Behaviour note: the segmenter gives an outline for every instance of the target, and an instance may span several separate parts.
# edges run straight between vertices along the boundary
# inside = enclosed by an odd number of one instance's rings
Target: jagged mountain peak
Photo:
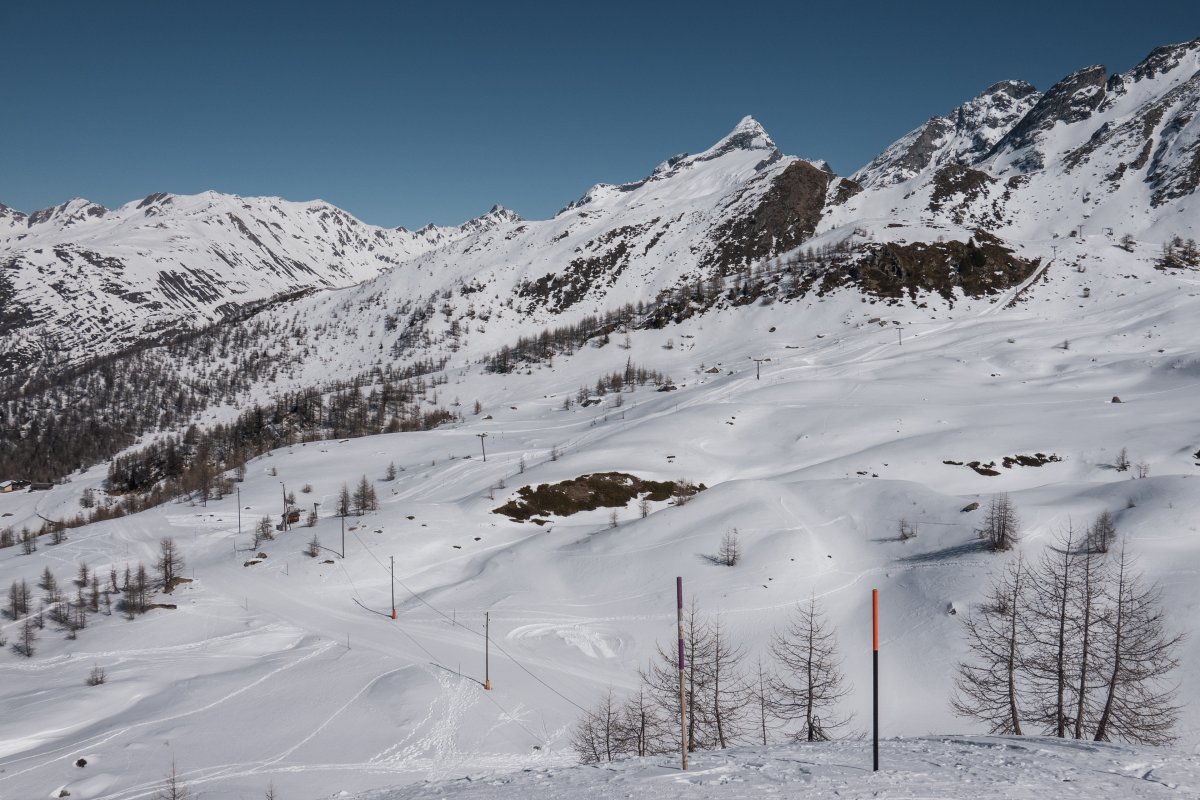
[[[715,159],[735,150],[754,151],[763,151],[776,160],[779,155],[779,149],[764,128],[753,116],[747,115],[737,124],[731,132],[705,151],[685,160],[697,162]]]
[[[522,217],[517,213],[496,203],[487,213],[464,223],[457,229],[464,233],[476,233],[485,231],[507,223],[514,223],[522,221]]]
[[[38,210],[28,215],[25,223],[30,227],[51,222],[60,227],[67,227],[89,219],[102,217],[108,213],[108,209],[103,206],[82,198],[77,197],[66,201],[56,206]]]
[[[1037,103],[991,150],[990,155],[1026,151],[1008,160],[1019,172],[1029,172],[1044,167],[1044,155],[1034,146],[1041,134],[1061,122],[1067,125],[1087,120],[1105,99],[1108,73],[1104,65],[1092,65],[1073,72],[1056,83],[1039,98]]]
[[[1149,55],[1129,72],[1129,76],[1135,81],[1151,78],[1173,70],[1189,56],[1200,62],[1200,37],[1187,42],[1166,45],[1154,48]]]
[[[959,108],[967,108],[985,101],[994,100],[999,97],[1009,97],[1015,100],[1037,94],[1037,87],[1025,80],[1001,80],[1001,82],[990,85],[971,100],[963,104]]]
[[[907,181],[931,167],[936,168],[947,164],[968,165],[987,155],[1001,138],[1028,113],[1040,97],[1035,87],[1025,81],[1005,80],[992,85],[975,97],[959,106],[945,116],[936,116],[898,141],[853,175],[852,179],[865,186],[889,185]]]
[[[0,202],[0,221],[4,221],[11,225],[24,225],[27,218],[26,214],[10,207]]]
[[[494,204],[488,213],[478,219],[493,219],[510,222],[518,222],[523,220],[520,214],[507,208],[500,204]]]
[[[743,149],[773,149],[775,144],[763,126],[752,115],[746,115],[739,122],[732,131],[713,147],[719,148],[727,145]]]
[[[656,182],[669,180],[689,171],[698,165],[716,161],[730,155],[741,154],[742,158],[730,159],[728,168],[733,172],[741,172],[747,165],[747,156],[751,159],[748,163],[754,173],[783,159],[783,155],[761,124],[751,116],[747,115],[726,135],[704,151],[694,155],[679,153],[662,162],[646,177],[639,180],[621,184],[599,183],[594,185],[582,196],[559,210],[557,216],[590,204],[620,196]]]

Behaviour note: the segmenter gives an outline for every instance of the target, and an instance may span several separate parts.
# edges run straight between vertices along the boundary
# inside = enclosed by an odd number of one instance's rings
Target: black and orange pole
[[[879,725],[879,650],[878,605],[878,589],[872,589],[873,631],[873,771],[879,771],[879,743],[878,739]]]
[[[687,728],[687,711],[685,685],[685,652],[684,633],[682,577],[677,577],[677,614],[679,689],[680,697],[681,745],[681,764],[683,772],[688,770],[688,752],[689,740]]]

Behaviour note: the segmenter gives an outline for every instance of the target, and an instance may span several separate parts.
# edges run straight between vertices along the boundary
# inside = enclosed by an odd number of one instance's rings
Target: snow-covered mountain
[[[881,719],[884,737],[987,732],[982,723],[954,716],[949,701],[956,661],[966,656],[963,624],[1008,556],[986,552],[975,532],[993,495],[1008,492],[1021,518],[1019,551],[1033,564],[1072,521],[1077,530],[1105,510],[1147,574],[1162,584],[1169,629],[1189,632],[1200,597],[1197,380],[1200,333],[1193,322],[1200,286],[1194,272],[1158,272],[1147,254],[1126,254],[1096,237],[1064,241],[1051,272],[1014,305],[1019,288],[946,306],[888,305],[846,290],[781,302],[726,306],[661,329],[632,329],[524,370],[492,373],[461,357],[428,376],[421,406],[460,399],[463,419],[426,432],[284,443],[248,463],[239,491],[202,503],[182,501],[69,531],[61,544],[0,548],[0,588],[22,579],[34,588],[48,567],[68,589],[82,562],[101,576],[155,559],[161,536],[174,536],[192,579],[139,619],[95,613],[73,640],[51,620],[37,635],[32,659],[7,647],[0,656],[0,795],[130,800],[153,795],[174,760],[194,795],[259,797],[272,781],[281,797],[318,798],[469,776],[478,786],[527,780],[496,775],[531,768],[530,782],[571,762],[569,727],[612,686],[621,699],[637,690],[637,670],[675,639],[674,578],[748,650],[747,670],[800,600],[817,595],[837,632],[851,691],[842,706],[862,731],[870,721],[870,588],[881,592]],[[986,784],[1011,778],[1028,794],[1079,774],[1063,760],[1022,755],[1041,741],[939,747],[925,760],[922,744],[884,743],[885,772],[870,780],[864,744],[852,741],[809,753],[749,755],[751,775],[781,774],[760,759],[813,762],[816,782],[833,790],[851,778],[833,764],[864,773],[864,788],[903,794],[896,775],[928,772],[939,787],[966,772]],[[559,515],[540,526],[494,513],[522,489],[610,470],[660,482],[686,479],[709,487],[685,504],[657,501]],[[46,492],[0,494],[0,525],[17,531],[77,513],[88,489],[103,503],[106,463]],[[1089,780],[1112,786],[1096,769],[1112,768],[1130,782],[1149,774],[1191,790],[1189,756],[1071,743],[1052,750],[1078,751]],[[343,376],[344,337],[377,344],[376,307],[358,288],[328,293],[347,328],[325,329],[305,368]],[[263,515],[277,520],[284,490],[320,513],[316,523],[255,544],[251,532]],[[673,376],[675,392],[650,386],[595,393],[596,380],[631,361]],[[1200,675],[1178,669],[1181,749],[1200,744]],[[346,519],[345,548],[334,509],[341,487],[362,477],[379,491],[380,510]],[[743,561],[731,568],[712,561],[724,531],[740,530]],[[490,612],[492,690],[483,689],[483,612]],[[1142,480],[1114,468],[1122,448],[1148,471]],[[1041,466],[1003,465],[1006,456],[1056,455]],[[696,757],[697,780],[724,766],[717,755]],[[0,636],[19,643],[23,622],[4,616]],[[1179,654],[1186,665],[1200,660],[1200,638],[1192,636]],[[315,559],[303,553],[313,533],[327,550]],[[85,685],[93,665],[107,671],[104,685]],[[920,530],[907,542],[896,535],[904,518]],[[302,380],[280,371],[276,387]],[[993,476],[967,466],[994,463]],[[439,791],[419,785],[393,793]]]
[[[549,220],[500,219],[492,226],[426,251],[388,273],[345,292],[309,297],[287,312],[293,319],[325,322],[321,347],[292,354],[298,381],[316,379],[322,357],[357,372],[425,357],[467,363],[543,330],[642,304],[624,323],[655,327],[725,306],[819,295],[849,286],[869,300],[905,298],[937,308],[977,296],[994,297],[1039,276],[1069,240],[1085,253],[1097,246],[1155,256],[1167,240],[1200,235],[1199,168],[1200,40],[1157,49],[1129,73],[1108,77],[1102,67],[1082,69],[1042,94],[1019,80],[1001,82],[949,114],[904,137],[851,178],[835,177],[824,163],[782,155],[762,126],[749,117],[703,154],[674,156],[638,182],[596,185]],[[281,321],[277,340],[297,339]],[[357,335],[367,324],[372,338]]]
[[[969,293],[1004,288],[959,279],[955,270],[978,259],[963,247],[982,229],[995,238],[978,269],[1007,271],[1009,282],[1021,280],[1054,251],[1051,240],[1077,235],[1129,236],[1153,248],[1176,236],[1195,239],[1200,215],[1195,192],[1200,179],[1200,40],[1159,48],[1129,72],[1111,76],[1100,66],[1083,68],[1041,93],[1025,82],[1007,80],[902,138],[849,178],[836,178],[825,163],[784,156],[761,126],[749,116],[702,154],[672,156],[641,181],[595,185],[549,220],[527,221],[500,207],[457,228],[385,229],[371,227],[326,204],[204,194],[192,197],[154,195],[112,211],[78,199],[27,216],[0,206],[0,348],[4,372],[50,363],[74,363],[236,314],[279,295],[369,282],[369,293],[396,312],[406,298],[439,296],[450,304],[445,325],[516,310],[524,329],[578,319],[617,306],[662,300],[665,293],[706,285],[714,291],[747,269],[796,260],[801,247],[848,246],[853,251],[826,286],[849,282],[878,291],[879,275],[899,278],[892,294],[914,271],[923,273],[907,290]],[[430,319],[406,338],[429,338]]]
[[[1037,103],[1041,95],[1032,85],[1022,81],[1009,80],[998,83],[944,117],[934,117],[890,146],[872,161],[850,177],[865,188],[900,183],[922,174],[925,170],[950,165],[970,166],[987,156],[995,146]]]
[[[47,619],[36,631],[19,612],[0,618],[0,796],[135,800],[155,794],[173,761],[195,796],[307,796],[671,795],[661,784],[712,797],[741,782],[754,797],[794,780],[829,794],[960,796],[966,779],[978,797],[1116,793],[1147,797],[1195,794],[1195,756],[1114,745],[952,737],[884,742],[884,773],[870,775],[862,741],[696,756],[693,784],[654,761],[568,773],[571,725],[611,687],[622,698],[637,692],[639,670],[676,636],[674,577],[746,652],[746,671],[803,598],[819,598],[838,637],[849,691],[837,708],[858,732],[870,725],[870,588],[881,590],[881,721],[884,737],[987,730],[949,705],[957,661],[968,656],[963,624],[1012,556],[986,551],[978,535],[989,499],[1006,492],[1020,513],[1018,551],[1030,563],[1105,512],[1143,571],[1160,585],[1168,632],[1190,632],[1200,599],[1198,387],[1197,272],[1159,267],[1161,244],[1197,224],[1195,182],[1198,42],[1161,49],[1120,77],[1089,67],[1042,94],[1009,81],[908,137],[851,179],[834,177],[822,163],[784,156],[752,118],[700,155],[671,157],[641,181],[596,185],[549,220],[526,221],[501,208],[461,228],[379,232],[328,209],[206,195],[107,211],[79,201],[32,218],[0,207],[12,336],[63,335],[53,287],[30,276],[98,282],[105,273],[77,251],[131,263],[125,271],[153,284],[158,263],[209,264],[258,265],[260,296],[319,286],[189,342],[136,354],[147,375],[179,379],[167,397],[143,377],[151,419],[166,411],[182,442],[151,468],[202,456],[189,437],[275,395],[280,414],[227,436],[265,440],[235,492],[175,501],[69,530],[62,542],[0,548],[0,588],[57,575],[63,601],[84,608],[80,564],[102,579],[158,557],[164,534],[180,548],[187,578],[144,615],[124,620],[117,591],[76,630]],[[605,472],[706,486],[690,499],[546,510],[539,524],[496,513],[523,490]],[[340,388],[343,414],[386,426],[388,368],[412,367],[416,412],[454,408],[450,421],[425,431],[348,438],[296,422]],[[0,527],[14,535],[106,503],[107,463],[94,464],[47,491],[0,493]],[[119,358],[68,390],[57,385],[4,396],[4,436],[51,435],[82,398],[117,396]],[[1178,669],[1179,747],[1200,748],[1200,676]],[[278,519],[287,492],[316,520],[269,541],[251,537],[258,521]],[[380,508],[341,520],[333,515],[343,485],[376,487]],[[61,345],[64,360],[118,341],[99,311],[90,332]],[[222,301],[176,293],[174,325],[212,314]],[[740,533],[741,563],[726,567],[713,557],[725,531]],[[635,367],[672,376],[658,387],[609,379]],[[1200,662],[1200,636],[1179,646],[1183,665]],[[483,614],[490,614],[490,661],[484,662]],[[1044,732],[1045,719],[1026,709],[1029,731]],[[215,472],[236,473],[211,450]]]
[[[846,204],[839,218],[849,224],[857,217],[893,216],[900,223],[926,222],[960,229],[981,227],[1005,239],[1023,240],[1059,238],[1084,233],[1118,236],[1125,234],[1157,245],[1175,235],[1194,239],[1200,231],[1200,206],[1195,199],[1200,178],[1200,45],[1200,40],[1158,48],[1127,73],[1110,75],[1102,65],[1078,70],[1040,94],[1027,84],[1010,81],[998,84],[944,118],[936,118],[904,137],[852,177],[869,189]]]
[[[235,316],[279,295],[357,284],[423,252],[514,217],[500,208],[456,228],[428,226],[414,232],[376,228],[324,202],[294,203],[275,198],[245,198],[208,192],[190,197],[158,193],[113,210],[78,198],[28,215],[0,206],[0,373],[51,364],[75,364],[137,344]]]

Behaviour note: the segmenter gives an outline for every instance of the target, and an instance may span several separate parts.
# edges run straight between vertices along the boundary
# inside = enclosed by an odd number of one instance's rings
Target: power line
[[[467,678],[460,672],[452,670],[446,666],[411,634],[398,625],[394,627],[397,632],[404,636],[431,659],[431,664],[447,671],[462,678]],[[544,742],[543,738],[531,731],[514,715],[496,700],[490,693],[484,692],[483,696],[504,714],[512,723],[516,725],[526,733],[535,741]],[[388,614],[370,608],[362,603],[360,599],[352,596],[352,600],[366,611],[390,618]],[[468,678],[472,683],[479,684],[477,680]]]
[[[497,650],[501,652],[524,673],[528,675],[540,684],[587,715],[588,710],[543,680],[531,670],[518,660],[498,642],[493,642]],[[410,588],[399,578],[392,576],[392,580],[399,584],[401,588],[451,624],[465,631],[470,631],[480,638],[484,638],[484,633],[477,631],[473,627],[469,627],[435,606]],[[359,539],[359,544],[376,562],[382,568],[384,563],[371,550],[358,534],[354,534],[355,539]]]

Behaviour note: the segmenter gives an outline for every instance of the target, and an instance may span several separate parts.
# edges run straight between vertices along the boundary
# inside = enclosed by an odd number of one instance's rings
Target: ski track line
[[[399,741],[369,759],[368,763],[374,764],[385,763],[394,760],[391,754],[402,748],[414,737],[421,728],[433,720],[436,706],[440,698],[435,696],[430,702],[425,715],[420,721],[413,723],[411,731]],[[433,673],[428,667],[424,667],[428,672]]]
[[[388,671],[375,676],[341,706],[316,727],[306,736],[294,745],[272,759],[262,762],[263,767],[270,766],[282,760],[313,739],[364,694],[379,681],[393,674],[408,669],[411,665],[406,665]]]
[[[17,772],[8,772],[6,767],[0,778],[0,782],[48,766],[59,759],[56,754],[71,750],[71,756],[84,749],[92,749],[139,728],[175,721],[207,711],[253,689],[282,672],[320,655],[336,645],[331,642],[322,641],[308,653],[274,669],[252,682],[237,689],[201,707],[155,719],[143,721],[49,751],[18,757],[7,762],[2,762],[10,765],[24,760],[52,755],[56,757],[27,767]]]
[[[230,642],[276,631],[284,628],[283,624],[273,623],[261,627],[232,633],[209,639],[153,648],[71,653],[65,653],[33,663],[16,662],[0,665],[0,675],[7,671],[28,672],[38,672],[84,659],[107,658],[115,658],[126,660],[130,657],[149,658],[205,649],[209,643]]]
[[[467,692],[467,680],[462,678],[454,679],[440,671],[430,671],[442,690],[430,705],[425,719],[435,719],[434,723],[427,734],[390,756],[378,755],[373,763],[388,763],[390,769],[408,771],[413,769],[422,762],[422,754],[433,753],[427,758],[429,765],[425,768],[431,779],[444,776],[451,760],[462,761],[463,754],[457,749],[456,740],[462,719],[470,708],[479,701],[473,692]]]

